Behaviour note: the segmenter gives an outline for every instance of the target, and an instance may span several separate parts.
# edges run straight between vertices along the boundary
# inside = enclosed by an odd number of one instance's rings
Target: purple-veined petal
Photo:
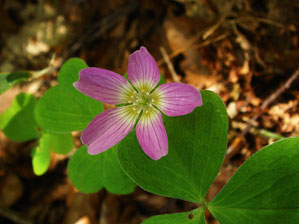
[[[160,74],[158,66],[155,60],[150,54],[145,47],[141,47],[140,50],[138,50],[133,53],[129,56],[128,71],[128,77],[131,83],[140,91],[151,92],[152,89],[157,85],[160,80]]]
[[[152,94],[154,100],[153,104],[159,108],[162,112],[168,116],[178,116],[187,114],[192,112],[195,107],[200,107],[202,104],[202,100],[200,92],[192,86],[187,84],[179,83],[166,83],[159,86]]]
[[[91,97],[99,101],[111,104],[115,104],[128,103],[129,97],[133,94],[135,90],[131,85],[125,78],[118,74],[108,70],[92,67],[83,69],[79,73],[79,80],[73,84],[76,89],[82,93]]]
[[[132,112],[132,106],[123,106],[121,107],[113,108],[105,111],[96,116],[84,131],[81,137],[81,140],[83,144],[87,145],[89,154],[97,154],[102,152],[110,148],[116,144],[124,138],[132,129],[136,121],[138,114]]]
[[[155,109],[151,109],[153,110],[146,114],[144,111],[136,127],[136,134],[140,145],[143,150],[148,156],[154,160],[157,160],[164,156],[168,154],[168,145],[167,134],[163,122],[161,113]]]

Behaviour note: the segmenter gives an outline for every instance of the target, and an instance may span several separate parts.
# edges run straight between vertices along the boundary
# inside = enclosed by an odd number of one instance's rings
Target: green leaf
[[[30,76],[30,73],[26,71],[19,71],[19,72],[1,73],[0,76],[0,94],[2,94],[3,93],[14,85],[18,84],[19,82],[27,80]]]
[[[49,139],[47,135],[46,136],[42,136],[37,147],[33,149],[32,158],[32,164],[34,173],[39,176],[44,174],[48,169],[50,164],[50,157],[51,159],[49,144]]]
[[[10,107],[0,115],[0,127],[6,136],[11,139],[18,142],[25,141],[39,137],[39,132],[37,130],[37,124],[34,117],[33,111],[36,103],[36,99],[32,95],[25,93],[19,93],[13,101]]]
[[[252,156],[242,165],[223,189],[209,204],[209,209],[216,219],[223,224],[227,223],[232,224],[236,223],[241,224],[245,223],[256,224],[280,224],[284,223],[291,224],[299,223],[299,137],[294,138],[290,138],[279,141],[268,146],[259,151]]]
[[[166,83],[166,81],[163,74],[161,72],[160,74],[160,80],[158,84],[156,85],[158,86],[162,84]]]
[[[47,137],[49,140],[49,146],[51,150],[58,154],[63,154],[63,155],[67,154],[72,150],[74,146],[73,139],[71,133],[60,134],[48,133],[43,134],[48,136]]]
[[[205,219],[204,212],[204,208],[201,207],[194,210],[188,212],[171,214],[161,215],[151,217],[143,222],[141,223],[144,224],[191,224],[206,224]]]
[[[76,58],[74,58],[67,61],[60,70],[58,78],[60,84],[51,88],[44,94],[38,102],[35,112],[36,119],[38,123],[43,129],[58,133],[68,132],[82,130],[87,126],[96,115],[103,111],[103,107],[102,103],[91,98],[81,93],[74,88],[73,84],[78,78],[78,72],[87,66],[83,60]]]
[[[223,160],[227,144],[227,134],[228,124],[226,110],[224,105],[220,97],[214,93],[209,91],[201,91],[203,99],[203,105],[188,115],[176,117],[166,117],[165,124],[168,137],[169,148],[169,152],[167,156],[155,161],[146,156],[140,147],[136,137],[135,131],[131,132],[119,145],[118,155],[120,163],[125,172],[140,186],[146,190],[156,194],[196,202],[204,203],[204,197],[209,187],[215,178],[219,170]]]
[[[81,146],[75,153],[71,158],[68,164],[67,171],[68,169],[68,175],[71,181],[78,190],[85,193],[93,193],[98,191],[104,187],[109,191],[116,194],[126,194],[131,193],[134,189],[134,184],[123,172],[117,160],[116,151],[117,145],[108,150],[102,153],[96,155],[92,155],[88,154],[86,146]]]
[[[35,113],[36,118],[40,126],[44,129],[59,133],[75,131],[79,130],[83,130],[91,121],[91,120],[103,110],[102,105],[99,101],[94,100],[78,92],[72,91],[59,85],[53,87],[46,92],[41,98],[38,102]]]
[[[59,72],[58,79],[59,84],[66,88],[72,89],[73,90],[77,92],[77,90],[73,87],[73,83],[77,81],[78,79],[78,73],[83,69],[88,67],[87,65],[82,59],[78,58],[71,58],[63,64],[63,65]]]

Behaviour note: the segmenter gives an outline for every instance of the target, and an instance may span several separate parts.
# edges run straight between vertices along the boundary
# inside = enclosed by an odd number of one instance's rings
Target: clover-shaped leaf
[[[110,192],[117,194],[126,194],[131,193],[134,189],[134,184],[123,172],[117,160],[116,151],[117,146],[114,147],[100,154],[94,155],[88,154],[86,146],[81,146],[75,153],[71,158],[68,164],[68,175],[71,181],[78,190],[85,193],[93,193],[98,191],[104,187]]]
[[[70,152],[73,148],[74,145],[71,133],[65,133],[61,134],[51,133],[46,131],[42,131],[40,139],[37,141],[38,145],[32,150],[32,164],[34,173],[39,176],[44,174],[48,169],[51,161],[51,151],[52,151],[58,154],[66,154]]]
[[[33,148],[32,153],[32,165],[34,173],[39,176],[44,174],[48,169],[50,164],[51,158],[50,145],[49,147],[50,142],[48,136],[45,135],[40,138],[38,142],[39,143],[37,147]]]
[[[299,137],[281,140],[262,149],[249,158],[238,170],[218,195],[209,203],[208,208],[219,222],[225,224],[235,223],[248,224],[280,224],[284,223],[291,224],[299,223]]]
[[[14,72],[0,73],[0,94],[4,93],[7,90],[13,86],[21,82],[26,80],[30,77],[30,73],[26,71],[17,71],[19,72]]]
[[[79,71],[87,67],[84,61],[78,58],[71,58],[62,67],[59,73],[58,78],[59,84],[48,90],[41,98],[38,102],[35,112],[36,120],[43,129],[55,132],[68,132],[80,130],[83,130],[96,115],[103,111],[102,103],[91,98],[81,93],[74,89],[73,84],[78,78]]]
[[[48,132],[44,132],[43,135],[44,137],[48,138],[49,144],[49,148],[55,153],[64,155],[68,153],[72,150],[74,146],[72,134],[70,133],[65,133],[59,134]]]
[[[177,117],[169,117],[165,118],[165,124],[168,136],[169,146],[169,154],[158,161],[154,161],[145,155],[140,147],[133,130],[119,145],[118,154],[120,163],[127,174],[141,187],[150,192],[164,196],[178,198],[190,201],[203,203],[206,192],[216,176],[222,163],[226,149],[228,124],[225,106],[219,96],[209,91],[201,91],[203,101],[203,105],[192,113],[188,115]]]
[[[39,133],[37,129],[37,124],[34,117],[33,111],[35,107],[36,103],[35,97],[30,94],[25,93],[21,93],[16,96],[12,103],[10,107],[0,115],[0,127],[7,137],[13,140],[18,142],[30,140],[39,137]]]

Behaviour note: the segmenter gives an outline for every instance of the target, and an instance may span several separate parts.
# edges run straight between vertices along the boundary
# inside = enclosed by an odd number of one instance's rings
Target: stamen
[[[137,113],[139,114],[141,112],[141,108],[140,111],[139,109]]]
[[[149,92],[146,92],[146,95],[149,95]]]
[[[145,92],[143,88],[141,91],[143,94]]]
[[[148,110],[146,110],[145,113],[148,113]]]
[[[152,107],[152,104],[149,104],[149,107]]]
[[[136,103],[133,103],[133,105],[136,105]]]
[[[132,101],[128,101],[128,103],[132,103]]]
[[[133,106],[133,110],[136,111],[136,108],[134,107]]]
[[[154,99],[152,99],[151,102],[154,102]]]
[[[132,98],[134,98],[133,94],[131,97]]]

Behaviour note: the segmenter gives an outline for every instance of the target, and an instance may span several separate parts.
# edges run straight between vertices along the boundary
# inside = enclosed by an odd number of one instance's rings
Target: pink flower
[[[89,154],[98,154],[110,148],[124,138],[132,129],[137,121],[136,132],[139,143],[144,152],[153,159],[157,160],[168,154],[168,143],[167,136],[161,113],[162,112],[168,116],[178,116],[187,114],[192,112],[195,107],[203,105],[200,92],[190,85],[179,83],[166,83],[155,88],[160,79],[160,73],[157,64],[145,47],[142,47],[129,56],[128,73],[129,82],[122,76],[111,71],[92,67],[81,70],[79,74],[79,80],[74,83],[74,87],[81,92],[97,100],[110,104],[126,104],[123,106],[117,107],[104,111],[94,118],[84,131],[81,137],[82,144],[87,145]]]

